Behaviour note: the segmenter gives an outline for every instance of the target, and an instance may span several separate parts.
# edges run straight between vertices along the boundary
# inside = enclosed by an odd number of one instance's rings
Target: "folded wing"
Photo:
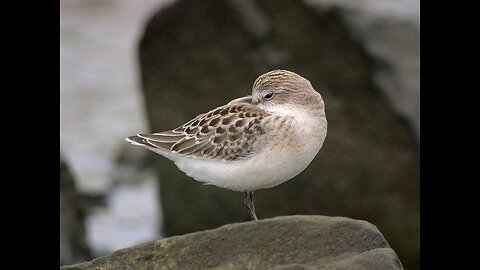
[[[181,126],[172,130],[150,134],[140,134],[127,138],[138,144],[142,144],[159,149],[182,155],[212,159],[235,160],[247,158],[252,153],[259,148],[265,131],[261,124],[262,119],[269,116],[269,113],[254,106],[254,105],[247,103],[248,97],[244,97],[233,101],[225,105],[198,116]]]

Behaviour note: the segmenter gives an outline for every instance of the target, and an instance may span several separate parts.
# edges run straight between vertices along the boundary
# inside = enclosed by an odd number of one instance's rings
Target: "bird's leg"
[[[258,219],[255,212],[254,201],[253,195],[253,191],[249,192],[245,192],[245,196],[244,203],[247,208],[252,219],[253,220],[258,221]]]

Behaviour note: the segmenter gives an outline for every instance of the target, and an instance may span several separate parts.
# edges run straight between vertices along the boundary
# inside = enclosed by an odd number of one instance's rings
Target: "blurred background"
[[[396,252],[406,269],[419,269],[419,140],[420,136],[419,87],[419,1],[369,0],[220,0],[204,1],[182,0],[91,0],[85,1],[61,0],[60,21],[61,88],[60,93],[61,161],[60,194],[60,252],[62,265],[88,260],[116,250],[173,235],[212,228],[228,223],[247,221],[249,217],[243,206],[241,194],[202,185],[183,175],[171,162],[124,141],[125,137],[141,132],[160,131],[176,127],[202,112],[249,93],[254,80],[262,73],[277,68],[292,70],[309,79],[325,100],[329,131],[323,148],[308,168],[296,178],[275,188],[256,192],[257,213],[260,218],[297,214],[344,216],[368,221],[376,225]]]

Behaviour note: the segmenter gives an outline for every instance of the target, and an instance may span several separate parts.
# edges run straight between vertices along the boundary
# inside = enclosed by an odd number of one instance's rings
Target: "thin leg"
[[[258,221],[258,219],[255,212],[254,201],[253,195],[253,191],[249,192],[245,192],[245,196],[244,203],[247,208],[252,219],[253,220]]]

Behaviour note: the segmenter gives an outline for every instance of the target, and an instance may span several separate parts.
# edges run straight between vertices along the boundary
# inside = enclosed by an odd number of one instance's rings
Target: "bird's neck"
[[[284,116],[288,116],[296,118],[305,118],[302,120],[310,120],[314,122],[321,124],[326,121],[324,108],[323,104],[314,104],[305,107],[301,107],[296,105],[288,104],[284,104],[280,105],[272,106],[265,110],[275,115]]]

